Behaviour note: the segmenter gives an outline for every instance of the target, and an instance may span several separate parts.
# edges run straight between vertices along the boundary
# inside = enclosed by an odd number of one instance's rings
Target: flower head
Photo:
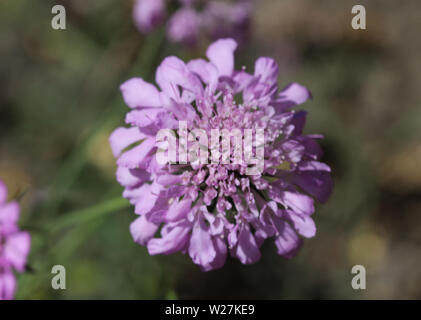
[[[124,188],[123,196],[130,200],[139,216],[129,228],[136,243],[147,246],[150,254],[188,253],[193,261],[206,271],[224,266],[228,252],[245,264],[255,263],[260,257],[260,247],[265,239],[273,238],[280,255],[290,259],[302,244],[302,237],[314,237],[316,228],[311,216],[314,212],[314,199],[325,202],[332,189],[329,166],[319,161],[322,152],[316,141],[320,135],[303,135],[306,113],[291,109],[310,98],[310,91],[295,82],[278,91],[278,66],[272,58],[262,57],[255,62],[254,73],[234,69],[234,54],[237,44],[233,39],[222,39],[213,43],[207,50],[208,60],[198,59],[185,63],[177,57],[166,57],[156,71],[156,81],[160,89],[140,78],[131,79],[120,85],[124,100],[131,110],[125,118],[130,127],[116,129],[110,137],[111,148],[117,159],[117,179]],[[161,163],[159,155],[171,153],[157,139],[163,129],[169,129],[178,140],[176,161]],[[220,139],[211,140],[214,131],[245,134],[248,129],[256,137],[255,141],[245,139],[231,147],[220,146]],[[215,158],[198,160],[206,143]],[[240,149],[245,149],[238,162],[232,161]],[[245,161],[247,149],[250,153],[252,161]],[[203,132],[197,142],[196,132]],[[258,139],[258,131],[264,134]],[[187,156],[182,153],[187,149]]]
[[[170,3],[176,5],[176,9],[168,18],[167,34],[169,39],[174,42],[182,43],[188,45],[195,45],[201,33],[208,35],[212,39],[229,36],[234,37],[238,40],[243,40],[248,33],[248,25],[250,20],[251,10],[250,0],[231,0],[227,1],[211,0],[171,0]],[[133,12],[134,23],[141,32],[148,32],[161,24],[165,21],[166,7],[164,0],[136,0]]]
[[[7,202],[7,190],[5,185],[0,180],[0,300],[8,300],[13,299],[16,286],[16,282],[13,270],[20,272],[23,272],[25,268],[27,256],[29,252],[30,244],[30,237],[29,233],[19,231],[17,224],[19,216],[19,205],[16,201]]]

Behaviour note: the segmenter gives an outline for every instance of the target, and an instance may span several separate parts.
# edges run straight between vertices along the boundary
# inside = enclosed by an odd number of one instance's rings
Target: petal
[[[139,145],[130,150],[123,153],[117,161],[117,165],[132,169],[138,168],[148,155],[155,146],[155,138],[147,138]]]
[[[270,84],[277,84],[279,70],[278,65],[274,59],[265,57],[261,57],[256,61],[255,66],[255,71],[254,75],[256,76],[260,76],[261,81],[263,82],[267,82]]]
[[[295,112],[292,119],[291,124],[294,125],[294,130],[292,133],[292,135],[301,135],[303,131],[306,121],[307,112],[303,111],[297,111],[299,112]]]
[[[7,200],[7,196],[8,194],[6,185],[0,180],[0,205],[6,202]]]
[[[150,179],[150,175],[146,170],[140,169],[128,169],[124,167],[118,167],[116,173],[116,177],[118,182],[123,186],[128,188],[132,188],[136,186],[141,184]]]
[[[202,271],[208,271],[218,269],[224,266],[226,260],[227,254],[227,246],[224,240],[219,237],[213,237],[212,242],[213,240],[213,247],[215,248],[216,254],[214,260],[210,263],[206,265],[202,265],[201,267]]]
[[[237,246],[234,249],[234,255],[239,259],[241,263],[246,264],[251,264],[256,262],[260,259],[261,255],[258,245],[255,239],[248,226],[249,225],[244,225],[241,229],[239,234]]]
[[[321,172],[319,171],[327,172],[331,172],[331,171],[330,167],[326,164],[322,162],[314,161],[307,161],[305,162],[301,162],[298,167],[299,170],[302,171],[316,171]]]
[[[296,192],[286,191],[281,191],[281,202],[286,208],[291,210],[297,213],[307,215],[311,215],[314,211],[314,202],[312,198],[308,196]]]
[[[139,129],[135,127],[129,128],[120,127],[113,131],[110,136],[109,140],[112,152],[115,157],[119,156],[123,150],[132,144],[139,141],[146,137],[139,130]]]
[[[183,7],[176,11],[171,17],[168,23],[167,31],[169,39],[174,42],[182,42],[187,45],[194,45],[198,38],[199,34],[200,20],[201,18],[197,11],[189,7]]]
[[[302,189],[318,199],[321,202],[326,202],[328,199],[333,189],[333,182],[330,173],[330,167],[323,163],[315,161],[311,161],[300,164],[297,174],[293,176],[293,182]]]
[[[135,5],[133,11],[133,17],[135,24],[140,31],[145,32],[151,31],[155,27],[160,24],[162,20],[165,13],[165,4],[164,0],[136,0]]]
[[[320,146],[316,141],[314,136],[306,135],[308,136],[299,136],[294,139],[297,139],[303,145],[305,149],[305,153],[311,158],[316,160],[322,157],[323,152]]]
[[[153,85],[147,82],[140,78],[132,78],[123,83],[120,87],[125,103],[131,108],[146,107],[161,107],[160,95],[158,89]]]
[[[146,245],[149,240],[153,238],[159,227],[159,224],[154,223],[149,221],[145,215],[143,215],[134,221],[133,221],[130,226],[130,232],[135,242],[141,245]]]
[[[155,123],[158,115],[159,113],[163,112],[163,108],[145,108],[147,109],[138,110],[134,110],[128,113],[127,114],[125,119],[126,123],[131,124],[140,128],[149,126]]]
[[[177,184],[181,183],[182,179],[180,175],[169,174],[165,174],[157,177],[156,181],[160,184],[164,186],[174,185]]]
[[[25,267],[30,247],[30,236],[28,232],[19,232],[8,236],[4,249],[6,253],[4,253],[6,258],[17,271],[23,272]]]
[[[230,249],[234,248],[238,243],[238,230],[239,228],[237,224],[235,227],[234,227],[229,231],[227,239],[229,246]]]
[[[154,182],[155,183],[149,184],[145,184],[138,189],[141,190],[141,191],[136,201],[135,209],[135,213],[141,215],[145,214],[152,210],[159,196],[162,186]]]
[[[305,148],[302,144],[295,140],[287,140],[282,143],[281,148],[283,149],[284,153],[288,158],[290,160],[295,163],[296,163],[300,162],[305,152]]]
[[[299,215],[294,213],[290,211],[285,211],[284,216],[285,214],[285,218],[292,222],[292,223],[294,227],[297,231],[298,233],[307,238],[310,238],[315,236],[316,232],[316,227],[314,222],[312,218],[305,215]]]
[[[208,228],[205,223],[202,215],[195,224],[193,228],[188,252],[194,263],[203,266],[209,265],[216,257],[216,251],[213,245],[212,238]]]
[[[232,76],[234,69],[234,52],[237,47],[237,43],[232,39],[221,39],[216,41],[209,46],[207,50],[206,55],[211,62],[216,66],[219,72],[219,76],[228,76],[228,77]]]
[[[258,84],[258,78],[257,78],[250,74],[244,71],[237,71],[239,72],[234,72],[233,79],[235,82],[235,93],[240,92],[246,89],[246,88],[250,88]]]
[[[0,273],[0,300],[11,300],[14,298],[14,294],[16,289],[16,280],[12,272],[8,271]]]
[[[0,231],[2,231],[6,233],[13,232],[17,229],[17,224],[19,217],[19,213],[20,209],[19,204],[15,201],[13,201],[0,206]]]
[[[302,243],[302,241],[296,233],[288,223],[283,221],[279,220],[278,226],[278,230],[280,235],[275,239],[275,244],[277,248],[277,253],[282,256],[289,259],[296,255]]]
[[[191,60],[187,65],[189,69],[190,70],[198,75],[204,83],[210,86],[212,93],[216,89],[218,80],[218,71],[216,67],[211,63],[208,62],[203,59],[194,59],[196,60]]]
[[[156,81],[164,92],[170,97],[179,102],[181,101],[181,97],[180,92],[178,86],[189,91],[193,93],[197,96],[201,96],[203,92],[203,87],[198,77],[189,70],[184,62],[180,59],[174,56],[165,58],[165,59],[157,69],[156,76]]]
[[[310,98],[311,98],[311,94],[309,90],[303,86],[297,83],[291,83],[282,90],[279,94],[279,100],[282,104],[283,106],[288,108],[293,106],[302,104],[303,103]]]
[[[255,236],[261,238],[261,239],[265,239],[271,237],[275,234],[276,231],[273,224],[272,217],[273,213],[269,211],[271,210],[266,209],[260,214],[259,220],[256,220],[255,225],[256,223],[256,231]]]
[[[162,238],[155,238],[150,240],[147,245],[148,251],[150,255],[163,254],[171,254],[185,249],[189,239],[189,234],[191,230],[191,224],[187,220],[183,220],[174,224],[167,224],[165,229],[161,233],[163,234]],[[168,232],[165,231],[168,230]]]
[[[176,221],[185,218],[190,211],[191,211],[191,207],[192,201],[190,198],[188,198],[181,200],[177,200],[172,203],[167,211],[165,220],[168,221]]]

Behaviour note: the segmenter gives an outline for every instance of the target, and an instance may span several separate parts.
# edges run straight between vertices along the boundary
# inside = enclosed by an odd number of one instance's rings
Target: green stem
[[[128,200],[121,197],[116,198],[91,207],[79,210],[74,211],[64,214],[59,218],[58,218],[50,225],[49,230],[52,232],[56,232],[66,227],[73,226],[77,224],[81,224],[108,214],[119,211],[119,210],[130,207],[130,203]]]

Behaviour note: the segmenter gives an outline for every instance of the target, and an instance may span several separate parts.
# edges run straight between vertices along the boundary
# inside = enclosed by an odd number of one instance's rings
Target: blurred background
[[[230,258],[222,270],[203,273],[183,254],[150,257],[145,248],[133,243],[128,228],[134,217],[133,208],[114,203],[116,210],[105,215],[98,211],[77,211],[75,221],[64,218],[68,213],[118,198],[123,190],[114,179],[115,162],[108,145],[108,136],[113,129],[123,123],[126,108],[118,88],[123,81],[133,76],[140,76],[152,82],[156,65],[166,56],[175,54],[184,59],[204,57],[207,41],[193,49],[169,43],[161,28],[144,36],[135,29],[132,19],[132,1],[93,0],[83,1],[14,0],[0,2],[0,177],[9,187],[11,198],[19,197],[22,208],[21,226],[32,233],[33,241],[27,273],[18,275],[17,299],[194,299],[198,298],[243,299],[421,299],[421,65],[420,17],[421,3],[417,0],[408,0],[403,3],[391,0],[372,0],[364,3],[367,11],[367,30],[353,30],[351,8],[359,2],[344,0],[267,0],[255,1],[249,39],[237,53],[237,67],[244,65],[252,70],[255,59],[261,56],[273,56],[280,65],[280,86],[296,80],[313,91],[313,99],[301,107],[309,112],[306,133],[323,133],[324,161],[332,167],[335,184],[333,195],[327,204],[318,206],[314,216],[318,229],[316,237],[307,241],[296,258],[287,260],[277,256],[274,243],[268,240],[262,248],[262,260],[255,265],[245,266]],[[56,4],[64,4],[67,15],[67,31],[51,29],[51,7]],[[52,265],[64,265],[67,272],[67,289],[55,291],[50,286]],[[351,286],[353,265],[365,265],[367,272],[367,290],[354,291]],[[61,221],[63,228],[55,228],[55,221]]]

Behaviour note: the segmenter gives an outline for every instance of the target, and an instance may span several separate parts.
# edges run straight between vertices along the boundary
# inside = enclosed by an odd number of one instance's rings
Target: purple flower
[[[168,37],[171,41],[185,44],[190,46],[196,44],[200,34],[208,35],[212,39],[216,39],[220,37],[233,37],[240,41],[244,40],[249,31],[248,25],[249,25],[251,13],[251,7],[250,0],[233,0],[224,2],[212,0],[171,0],[170,3],[177,3],[178,7],[175,11],[171,13],[168,19],[167,32]],[[134,22],[141,32],[148,32],[164,22],[164,18],[166,11],[164,0],[136,0],[133,13]]]
[[[189,7],[184,7],[175,12],[170,19],[168,23],[168,28],[167,30],[169,39],[174,42],[181,42],[187,45],[194,45],[198,39],[200,22],[201,18],[198,12]]]
[[[211,38],[215,39],[233,36],[238,42],[244,42],[249,33],[249,28],[252,5],[251,5],[250,1],[243,0],[230,3],[231,2],[212,1],[205,7],[202,13],[203,19],[202,25],[208,32]]]
[[[0,180],[0,300],[8,300],[13,299],[16,286],[16,282],[13,270],[20,272],[23,272],[25,268],[27,256],[29,252],[30,244],[30,237],[29,233],[19,231],[17,224],[19,216],[19,206],[17,202],[13,201],[7,203],[7,190],[5,185]]]
[[[309,238],[315,236],[316,228],[311,216],[314,212],[314,198],[324,203],[332,191],[330,168],[319,160],[322,153],[316,141],[320,135],[306,135],[302,133],[307,113],[291,109],[311,97],[309,91],[295,82],[278,91],[278,66],[272,58],[261,57],[255,62],[254,73],[234,69],[234,52],[238,44],[233,39],[222,39],[213,43],[207,50],[208,60],[198,59],[185,63],[176,57],[166,57],[156,71],[156,82],[160,89],[140,78],[130,79],[120,86],[126,104],[131,108],[126,117],[128,128],[118,128],[110,136],[111,149],[117,158],[117,180],[124,188],[123,194],[135,207],[135,213],[140,216],[129,227],[135,242],[147,247],[150,254],[188,253],[192,260],[205,271],[222,267],[228,254],[239,259],[244,264],[254,263],[260,259],[260,247],[266,238],[273,238],[279,254],[287,258],[292,258],[302,244],[302,237]],[[156,136],[163,129],[172,129],[177,137],[190,136],[197,129],[201,129],[208,137],[216,129],[239,132],[264,130],[264,138],[248,145],[244,141],[244,150],[248,147],[257,154],[259,141],[265,147],[260,161],[255,162],[256,168],[261,164],[261,170],[249,175],[250,164],[246,162],[235,163],[231,161],[206,163],[181,160],[182,142],[178,143],[178,161],[164,164],[157,160],[159,153],[166,149],[156,141]],[[219,144],[211,144],[211,151],[219,150]],[[196,143],[188,138],[187,150]],[[228,151],[228,160],[232,159],[234,152]],[[186,124],[185,132],[180,125],[181,121]]]
[[[164,17],[165,13],[165,4],[164,0],[136,0],[135,3],[133,13],[133,18],[138,29],[143,32],[148,32],[150,31],[161,23]]]

